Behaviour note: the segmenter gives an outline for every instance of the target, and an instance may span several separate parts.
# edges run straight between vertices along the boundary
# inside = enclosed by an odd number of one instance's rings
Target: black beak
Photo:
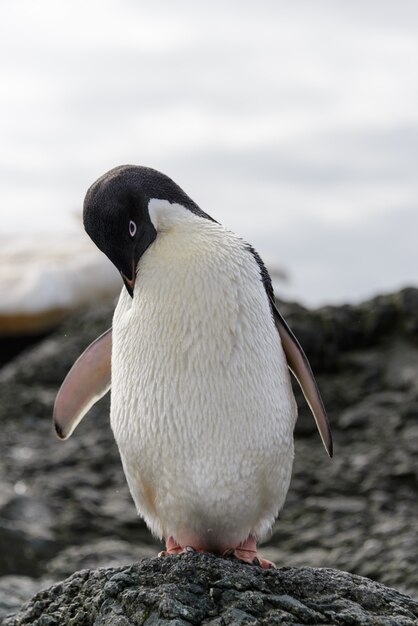
[[[129,277],[126,273],[121,270],[120,271],[122,277],[126,288],[131,298],[133,298],[136,279],[136,272],[137,264],[143,254],[154,240],[155,240],[157,233],[151,222],[140,225],[140,231],[141,235],[135,244],[134,250],[130,253],[133,254],[131,261],[131,276]],[[125,260],[124,266],[120,263],[118,267],[129,268],[129,258]]]
[[[136,271],[135,262],[133,258],[132,261],[132,277],[128,278],[122,271],[120,272],[126,288],[131,298],[133,298],[134,288],[136,280]]]
[[[135,283],[135,279],[129,279],[122,273],[121,273],[125,286],[132,299],[133,297],[133,292]]]

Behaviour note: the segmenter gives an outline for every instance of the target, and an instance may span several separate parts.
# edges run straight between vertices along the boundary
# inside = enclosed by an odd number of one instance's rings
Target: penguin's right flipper
[[[333,444],[331,431],[328,419],[318,387],[309,362],[300,344],[287,323],[277,309],[273,300],[270,299],[276,326],[279,333],[288,364],[290,370],[297,380],[307,402],[315,419],[324,446],[329,456],[333,457]]]
[[[112,329],[109,329],[92,343],[86,349],[73,365],[60,388],[55,401],[53,416],[53,421],[56,433],[60,439],[67,439],[72,433],[81,420],[94,404],[107,393],[111,385],[111,365]]]

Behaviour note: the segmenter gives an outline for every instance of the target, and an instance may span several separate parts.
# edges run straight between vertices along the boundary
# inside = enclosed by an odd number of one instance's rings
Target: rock
[[[418,621],[418,603],[409,597],[365,578],[330,569],[286,568],[267,570],[212,556],[195,553],[171,557],[146,559],[129,567],[79,571],[66,580],[38,593],[17,613],[4,619],[3,626],[44,625],[57,626],[63,624],[85,626],[134,626],[207,624],[213,626],[251,624],[311,624],[349,626],[414,626]]]
[[[93,569],[105,567],[113,567],[131,564],[134,557],[131,543],[115,539],[99,539],[88,544],[72,546],[61,551],[55,558],[51,559],[47,565],[46,572],[49,578],[59,580],[70,575],[77,569]],[[135,558],[153,557],[156,553],[154,546],[141,545],[136,551]]]
[[[53,580],[37,580],[24,576],[2,576],[0,579],[0,624],[6,615],[16,611],[36,593],[41,589],[50,586]]]
[[[313,365],[330,418],[335,440],[335,456],[331,461],[326,457],[312,418],[299,390],[295,386],[300,412],[295,434],[296,454],[292,482],[284,508],[262,553],[282,566],[334,567],[369,577],[417,596],[418,592],[417,568],[418,470],[418,290],[411,289],[377,298],[358,306],[326,307],[312,312],[291,303],[280,307],[306,350]],[[57,441],[51,426],[52,405],[58,388],[75,359],[93,339],[111,325],[113,305],[98,305],[75,314],[56,332],[0,369],[0,575],[60,578],[80,568],[122,565],[162,549],[137,517],[122,470],[119,456],[109,425],[108,397],[96,405],[67,442]]]

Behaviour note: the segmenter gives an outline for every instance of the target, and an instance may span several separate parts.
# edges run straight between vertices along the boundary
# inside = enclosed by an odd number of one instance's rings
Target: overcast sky
[[[148,2],[121,0],[2,0],[0,7],[0,225],[2,234],[75,230],[86,188],[103,172],[120,163],[151,165],[172,177],[207,212],[252,243],[270,265],[284,267],[291,277],[278,294],[311,303],[353,301],[418,281],[418,3],[414,0],[326,0],[256,0],[153,0]]]

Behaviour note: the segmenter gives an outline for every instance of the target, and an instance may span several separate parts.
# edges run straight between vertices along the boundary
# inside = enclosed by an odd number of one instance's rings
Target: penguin
[[[113,317],[112,328],[91,344],[73,366],[59,390],[54,407],[53,421],[58,438],[67,439],[93,404],[111,388],[110,421],[132,498],[139,513],[153,534],[167,544],[161,555],[179,554],[192,549],[232,557],[267,568],[274,565],[259,556],[257,544],[265,538],[282,508],[290,483],[294,454],[293,434],[297,413],[289,372],[296,377],[316,421],[326,451],[332,456],[333,446],[329,422],[312,370],[301,346],[277,308],[269,273],[254,248],[209,216],[169,177],[146,166],[122,165],[104,174],[87,190],[82,217],[87,234],[119,271],[124,284]]]

